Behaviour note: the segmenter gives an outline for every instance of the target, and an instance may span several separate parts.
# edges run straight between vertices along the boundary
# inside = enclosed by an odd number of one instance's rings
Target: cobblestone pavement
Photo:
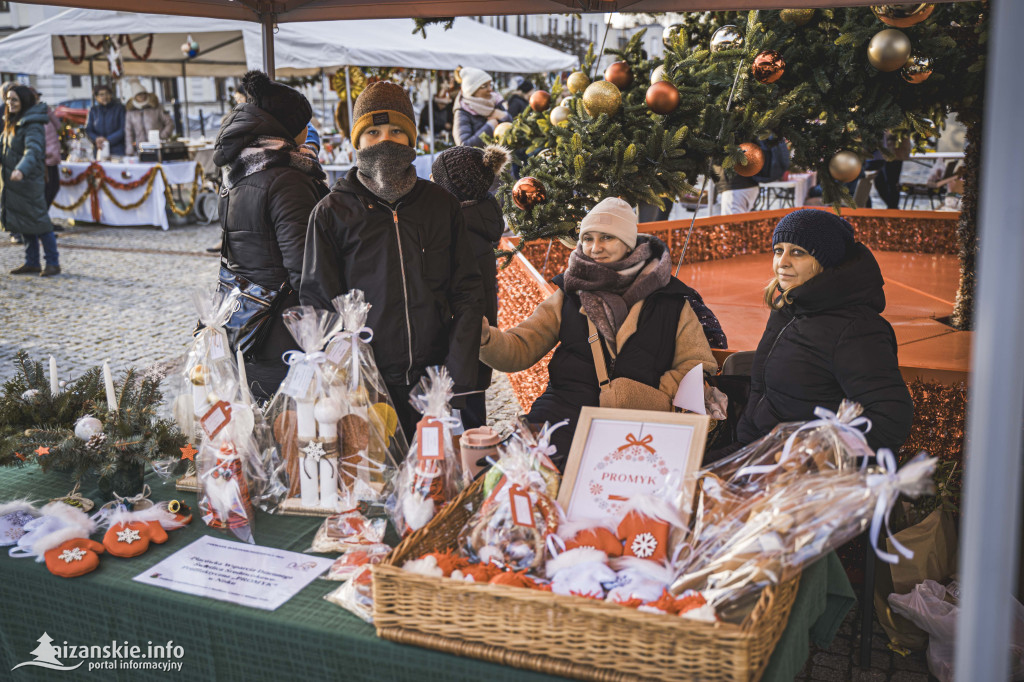
[[[14,276],[7,273],[23,263],[23,246],[10,243],[8,234],[0,231],[0,382],[15,375],[13,361],[19,348],[27,350],[35,360],[55,356],[62,379],[68,379],[109,358],[115,374],[132,364],[140,369],[175,358],[184,352],[197,319],[189,292],[197,285],[213,286],[218,272],[218,256],[204,251],[219,241],[219,227],[190,224],[165,231],[151,227],[132,228],[95,226],[71,228],[58,233],[58,247],[63,274],[56,277]],[[505,375],[497,372],[487,398],[491,418],[499,428],[512,422],[519,409]]]

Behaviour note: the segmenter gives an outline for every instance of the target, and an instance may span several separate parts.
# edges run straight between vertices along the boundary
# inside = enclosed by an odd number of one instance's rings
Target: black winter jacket
[[[427,366],[446,364],[458,392],[472,390],[476,381],[483,303],[480,277],[458,200],[436,184],[421,179],[392,208],[369,191],[359,181],[354,167],[315,208],[308,224],[300,297],[303,304],[331,310],[331,299],[352,289],[362,289],[371,307],[366,324],[374,331],[372,345],[378,366],[387,384],[411,385],[418,381]]]
[[[835,411],[844,397],[860,403],[873,426],[867,436],[871,448],[887,447],[896,451],[908,436],[914,416],[913,404],[898,367],[896,338],[891,326],[880,314],[885,309],[884,283],[878,264],[868,248],[858,242],[852,255],[840,266],[824,271],[793,291],[791,304],[772,312],[752,365],[750,399],[738,426],[738,442],[747,444],[768,433],[777,423],[815,419],[813,411],[817,405]]]
[[[497,268],[495,252],[504,231],[504,222],[500,206],[492,194],[485,199],[469,206],[463,206],[463,214],[470,242],[482,280],[483,304],[483,313],[491,326],[498,327],[497,278]],[[490,385],[492,374],[491,368],[481,362],[478,368],[476,388],[486,390]]]
[[[319,200],[328,193],[326,185],[297,169],[287,166],[274,166],[242,178],[231,188],[222,190],[219,205],[227,267],[233,272],[274,291],[287,281],[292,288],[279,310],[297,305],[309,216]],[[242,104],[229,113],[220,130],[215,146],[214,162],[219,166],[229,166],[237,160],[242,151],[260,136],[290,138],[279,122],[268,113],[251,104]],[[299,348],[279,317],[274,321],[262,345],[253,351],[246,365],[248,376],[258,397],[268,397],[275,392],[287,369],[281,358],[284,351]]]

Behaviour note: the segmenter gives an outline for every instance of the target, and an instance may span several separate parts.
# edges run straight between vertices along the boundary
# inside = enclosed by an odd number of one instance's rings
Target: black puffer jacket
[[[317,205],[309,221],[300,295],[303,304],[331,310],[331,299],[352,289],[362,289],[371,307],[366,324],[373,330],[372,346],[379,369],[388,384],[415,384],[427,366],[446,364],[459,393],[475,387],[483,305],[480,277],[458,200],[442,188],[420,178],[410,192],[396,202],[394,209],[367,190],[357,179],[355,167],[332,187],[330,194]]]
[[[817,405],[835,411],[844,397],[860,403],[873,426],[867,437],[872,448],[887,447],[895,450],[907,439],[915,410],[898,365],[896,337],[891,326],[880,314],[885,309],[884,283],[878,264],[868,248],[858,242],[852,255],[840,266],[826,270],[792,291],[792,304],[771,313],[765,332],[758,346],[752,368],[750,400],[737,428],[740,443],[749,443],[768,433],[777,423],[815,419],[813,411]]]
[[[266,288],[277,290],[287,281],[292,288],[280,310],[299,304],[298,289],[301,278],[307,224],[312,210],[328,190],[324,183],[297,169],[281,164],[241,178],[231,189],[222,189],[219,207],[226,254],[226,264],[232,271]],[[218,135],[214,160],[217,165],[230,167],[237,162],[240,154],[260,136],[291,138],[279,122],[269,114],[251,103],[236,106],[225,120]],[[251,353],[246,366],[248,377],[257,397],[268,397],[275,392],[287,369],[280,357],[284,352],[298,347],[279,316],[274,321],[262,345]]]

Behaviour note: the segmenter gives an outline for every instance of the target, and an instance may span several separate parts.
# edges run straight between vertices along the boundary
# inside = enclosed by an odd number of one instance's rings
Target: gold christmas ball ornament
[[[781,54],[773,50],[764,50],[755,57],[751,66],[751,75],[759,82],[765,84],[774,83],[782,77],[785,71],[786,63]]]
[[[547,108],[551,100],[551,96],[547,91],[537,90],[530,96],[529,105],[532,110],[536,112],[540,112]]]
[[[573,236],[562,236],[557,239],[562,245],[571,250],[575,250],[578,243],[577,237]]]
[[[513,187],[512,192],[513,203],[522,210],[528,210],[537,204],[546,200],[546,189],[542,183],[537,179],[529,175],[518,180]]]
[[[678,106],[680,102],[680,95],[678,90],[672,83],[665,81],[660,81],[651,85],[646,92],[645,100],[646,104],[651,111],[660,115],[667,115],[674,111]]]
[[[662,36],[663,45],[666,49],[670,49],[674,47],[679,39],[680,34],[685,28],[683,24],[673,24],[664,28]]]
[[[843,183],[853,182],[860,175],[862,164],[861,159],[855,153],[848,151],[841,151],[832,157],[829,163],[829,174],[837,181]]]
[[[603,113],[611,115],[617,112],[621,105],[622,97],[620,90],[612,83],[606,80],[592,83],[586,89],[583,95],[583,104],[588,114],[595,117]]]
[[[764,166],[765,159],[763,150],[756,143],[741,143],[739,147],[746,158],[746,165],[737,163],[733,169],[737,175],[745,177],[751,177],[757,174]]]
[[[495,128],[493,133],[493,137],[498,140],[504,137],[512,128],[512,123],[506,121],[498,124]]]
[[[189,371],[189,380],[194,385],[204,385],[208,383],[210,375],[208,368],[205,365],[197,364]]]
[[[570,112],[569,108],[563,105],[556,106],[558,107],[553,108],[550,114],[550,120],[553,125],[567,125]]]
[[[572,94],[577,95],[583,92],[590,83],[590,79],[584,72],[576,71],[569,75],[566,84],[568,89]]]
[[[628,88],[633,82],[633,76],[631,67],[626,61],[618,61],[609,65],[604,74],[605,80],[614,84],[620,91]]]
[[[665,65],[663,64],[658,66],[652,71],[650,80],[652,85],[662,81],[667,80],[666,76],[666,72]]]
[[[900,70],[900,74],[904,81],[911,84],[918,84],[922,83],[929,78],[932,72],[931,60],[927,57],[911,56]]]
[[[784,9],[780,11],[780,19],[786,23],[797,26],[804,26],[814,18],[815,9]]]
[[[725,25],[716,30],[710,40],[710,51],[714,53],[726,50],[739,49],[743,47],[744,43],[744,38],[742,34],[735,25]]]
[[[906,28],[925,21],[935,11],[935,5],[931,3],[907,3],[903,4],[872,5],[871,10],[882,23],[895,28]]]
[[[902,31],[895,29],[885,29],[876,34],[871,40],[867,48],[868,59],[872,66],[882,72],[892,72],[904,66],[910,57],[911,49],[911,43],[908,37]]]

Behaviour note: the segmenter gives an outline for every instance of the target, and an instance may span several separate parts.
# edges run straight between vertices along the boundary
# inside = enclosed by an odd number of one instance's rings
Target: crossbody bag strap
[[[609,381],[604,355],[603,342],[592,320],[585,315],[587,317],[589,332],[588,342],[592,351],[595,367],[597,374],[599,386],[602,390],[608,385]]]

